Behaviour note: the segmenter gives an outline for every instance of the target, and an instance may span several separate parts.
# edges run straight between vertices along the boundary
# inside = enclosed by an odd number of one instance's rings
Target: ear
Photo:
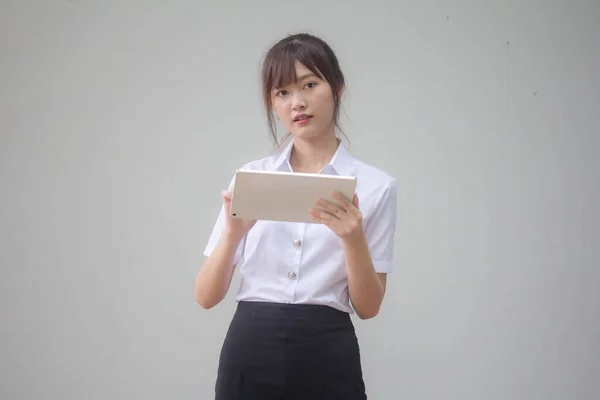
[[[344,91],[344,89],[345,89],[343,85],[338,88],[338,98],[341,99],[343,95]]]

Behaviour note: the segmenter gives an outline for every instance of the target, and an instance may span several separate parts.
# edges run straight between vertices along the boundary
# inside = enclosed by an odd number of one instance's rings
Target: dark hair
[[[272,108],[271,90],[296,82],[295,61],[300,62],[312,72],[329,83],[333,91],[334,107],[333,122],[336,128],[341,131],[339,124],[339,113],[341,100],[339,95],[341,89],[345,87],[345,80],[336,56],[330,46],[320,38],[307,33],[300,33],[285,37],[274,45],[268,52],[265,57],[262,68],[262,93],[270,132],[275,145],[279,146]]]

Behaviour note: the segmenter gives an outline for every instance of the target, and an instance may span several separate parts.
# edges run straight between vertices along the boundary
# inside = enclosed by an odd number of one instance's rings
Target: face
[[[293,136],[304,139],[309,139],[324,135],[334,134],[333,116],[334,110],[334,102],[332,89],[328,82],[315,75],[303,64],[296,62],[295,66],[297,81],[287,86],[274,89],[271,94],[272,103],[275,113]]]

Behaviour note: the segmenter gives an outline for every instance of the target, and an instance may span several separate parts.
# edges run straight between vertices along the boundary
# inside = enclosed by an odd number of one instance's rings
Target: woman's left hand
[[[320,199],[316,201],[316,205],[324,210],[311,209],[310,212],[314,221],[326,225],[338,236],[344,240],[364,234],[362,225],[363,215],[359,208],[359,203],[357,194],[355,193],[352,202],[339,192],[334,192],[333,197],[341,206],[336,205],[327,201]]]

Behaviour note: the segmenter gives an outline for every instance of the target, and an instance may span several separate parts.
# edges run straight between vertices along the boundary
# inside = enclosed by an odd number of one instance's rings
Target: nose
[[[294,93],[292,100],[292,107],[294,111],[299,111],[305,109],[307,105],[305,97],[301,90],[298,92]]]

